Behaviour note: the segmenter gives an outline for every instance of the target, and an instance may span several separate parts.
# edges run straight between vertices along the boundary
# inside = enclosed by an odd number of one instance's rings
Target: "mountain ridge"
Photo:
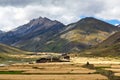
[[[90,47],[89,46],[93,45],[97,45],[96,44],[101,42],[109,36],[114,32],[116,32],[118,29],[118,27],[116,27],[113,25],[109,24],[105,22],[94,18],[89,17],[85,18],[84,18],[75,23],[73,23],[67,26],[66,29],[68,29],[64,32],[63,32],[64,34],[63,35],[61,34],[58,39],[53,40],[57,42],[50,45],[57,45],[55,44],[60,43],[60,40],[63,40],[64,43],[60,44],[61,46],[62,44],[61,48],[60,48],[57,46],[52,48],[55,49],[55,47],[58,51],[60,49],[63,47],[63,50],[60,51],[66,52],[67,49],[67,52],[71,51],[73,48],[73,52],[74,50],[77,51],[81,51],[81,49],[85,49]],[[94,26],[95,28],[97,24],[98,26],[98,28],[94,29]],[[108,30],[104,30],[105,27],[107,27],[106,29]],[[100,28],[103,27],[103,29]],[[65,41],[68,40],[67,42]],[[49,46],[49,45],[45,45],[48,46]],[[57,47],[58,47],[58,49],[56,48]]]
[[[49,19],[45,17],[46,18],[39,17],[39,18],[31,20],[30,22],[21,26],[20,26],[12,31],[7,32],[5,35],[0,36],[0,42],[2,43],[6,43],[6,44],[14,46],[24,50],[30,51],[51,52],[69,52],[80,51],[88,48],[97,44],[101,42],[111,35],[113,32],[117,32],[119,29],[118,27],[105,22],[92,17],[87,17],[80,20],[74,23],[72,23],[66,26],[60,22],[55,20],[54,21]]]
[[[39,17],[39,18],[31,20],[30,22],[21,26],[20,26],[17,28],[8,32],[1,36],[0,37],[0,42],[6,44],[10,45],[19,41],[22,39],[26,39],[29,35],[30,37],[30,34],[36,34],[37,36],[37,33],[43,33],[48,30],[52,28],[54,28],[54,30],[56,26],[56,31],[59,30],[57,28],[64,27],[64,24],[61,23],[57,21],[51,21],[50,19],[46,18]]]

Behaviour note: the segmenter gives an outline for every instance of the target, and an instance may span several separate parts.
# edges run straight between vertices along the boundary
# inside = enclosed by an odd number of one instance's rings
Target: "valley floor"
[[[22,73],[14,74],[14,72],[13,73],[13,75],[12,72],[11,73],[11,74],[1,74],[0,77],[1,80],[81,80],[79,79],[85,80],[89,79],[90,80],[99,80],[97,79],[102,80],[107,80],[107,77],[104,76],[100,74],[94,74],[95,70],[93,70],[85,68],[82,67],[82,64],[78,64],[66,63],[67,62],[63,63],[63,62],[61,63],[46,63],[30,64],[16,64],[9,66],[4,67],[0,67],[1,72],[2,71],[7,71],[5,72],[10,71],[24,71]]]
[[[83,58],[85,57],[78,58],[76,57],[71,59],[71,62],[60,62],[42,63],[35,63],[31,64],[27,63],[18,63],[7,66],[0,67],[0,80],[120,80],[120,65],[119,60],[111,60],[107,58],[103,59],[104,58]],[[92,64],[93,65],[92,67],[94,68],[89,68],[89,66],[87,66],[85,67],[87,61],[89,61],[90,65]],[[111,78],[112,77],[114,78]]]
[[[88,62],[92,64],[120,64],[120,58],[116,58],[104,57],[73,57],[75,58],[71,58],[71,62],[76,63],[80,63],[84,64]]]

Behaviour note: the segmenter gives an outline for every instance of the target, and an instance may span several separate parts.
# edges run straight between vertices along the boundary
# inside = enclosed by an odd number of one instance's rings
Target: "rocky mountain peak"
[[[47,22],[45,21],[49,22],[47,21],[53,21],[51,20],[46,17],[40,17],[38,18],[33,19],[29,22],[33,22],[32,23],[37,21],[40,22]]]
[[[45,17],[38,17],[40,18],[33,19],[28,23],[30,26],[33,25],[43,25],[43,24],[48,26],[50,25],[59,24],[63,24],[56,20],[51,20]]]
[[[43,17],[45,18],[42,17],[38,17],[40,18],[32,19],[30,22],[30,24],[40,24],[46,22],[50,22],[51,20],[47,18]]]
[[[20,26],[15,29],[12,30],[6,33],[2,36],[0,36],[0,39],[1,43],[9,44],[10,45],[20,41],[30,39],[36,36],[40,36],[42,34],[47,34],[48,31],[49,33],[49,35],[54,35],[54,34],[59,32],[65,25],[61,23],[60,22],[55,20],[51,20],[45,17],[38,17],[40,18],[33,19],[29,22],[26,24]]]

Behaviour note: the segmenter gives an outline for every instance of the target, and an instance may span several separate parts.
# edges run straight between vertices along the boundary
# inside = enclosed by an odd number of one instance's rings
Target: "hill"
[[[0,63],[2,63],[2,61],[8,61],[9,63],[9,60],[12,61],[10,60],[19,61],[23,58],[21,57],[22,58],[17,58],[16,55],[18,56],[28,54],[30,52],[23,51],[14,47],[13,47],[3,44],[0,43]]]
[[[95,47],[92,48],[84,51],[82,53],[81,51],[81,56],[93,56],[106,57],[120,57],[120,32],[118,32],[112,35],[101,43]]]
[[[14,54],[26,53],[26,52],[16,48],[9,46],[8,46],[4,44],[1,44],[0,42],[0,54],[5,54],[3,53],[7,54],[5,53]]]
[[[116,44],[118,44],[120,41],[120,32],[116,32],[116,33],[112,35],[101,43],[101,44],[98,45],[100,46],[110,46]]]

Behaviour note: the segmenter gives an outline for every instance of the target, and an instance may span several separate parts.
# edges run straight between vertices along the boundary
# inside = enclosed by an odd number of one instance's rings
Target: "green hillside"
[[[98,56],[101,57],[99,56],[104,57],[120,57],[120,32],[118,32],[114,34],[107,39],[105,40],[101,43],[95,47],[92,48],[84,51],[79,54],[82,56],[93,56],[91,57],[96,56]]]
[[[0,63],[2,63],[4,61],[8,61],[8,62],[12,60],[13,61],[19,61],[24,57],[20,57],[21,55],[25,55],[29,53],[30,52],[23,51],[19,49],[5,45],[0,43]]]
[[[16,48],[8,46],[4,44],[0,44],[0,53],[2,54],[3,53],[8,54],[6,53],[13,54],[25,54],[26,52]]]

